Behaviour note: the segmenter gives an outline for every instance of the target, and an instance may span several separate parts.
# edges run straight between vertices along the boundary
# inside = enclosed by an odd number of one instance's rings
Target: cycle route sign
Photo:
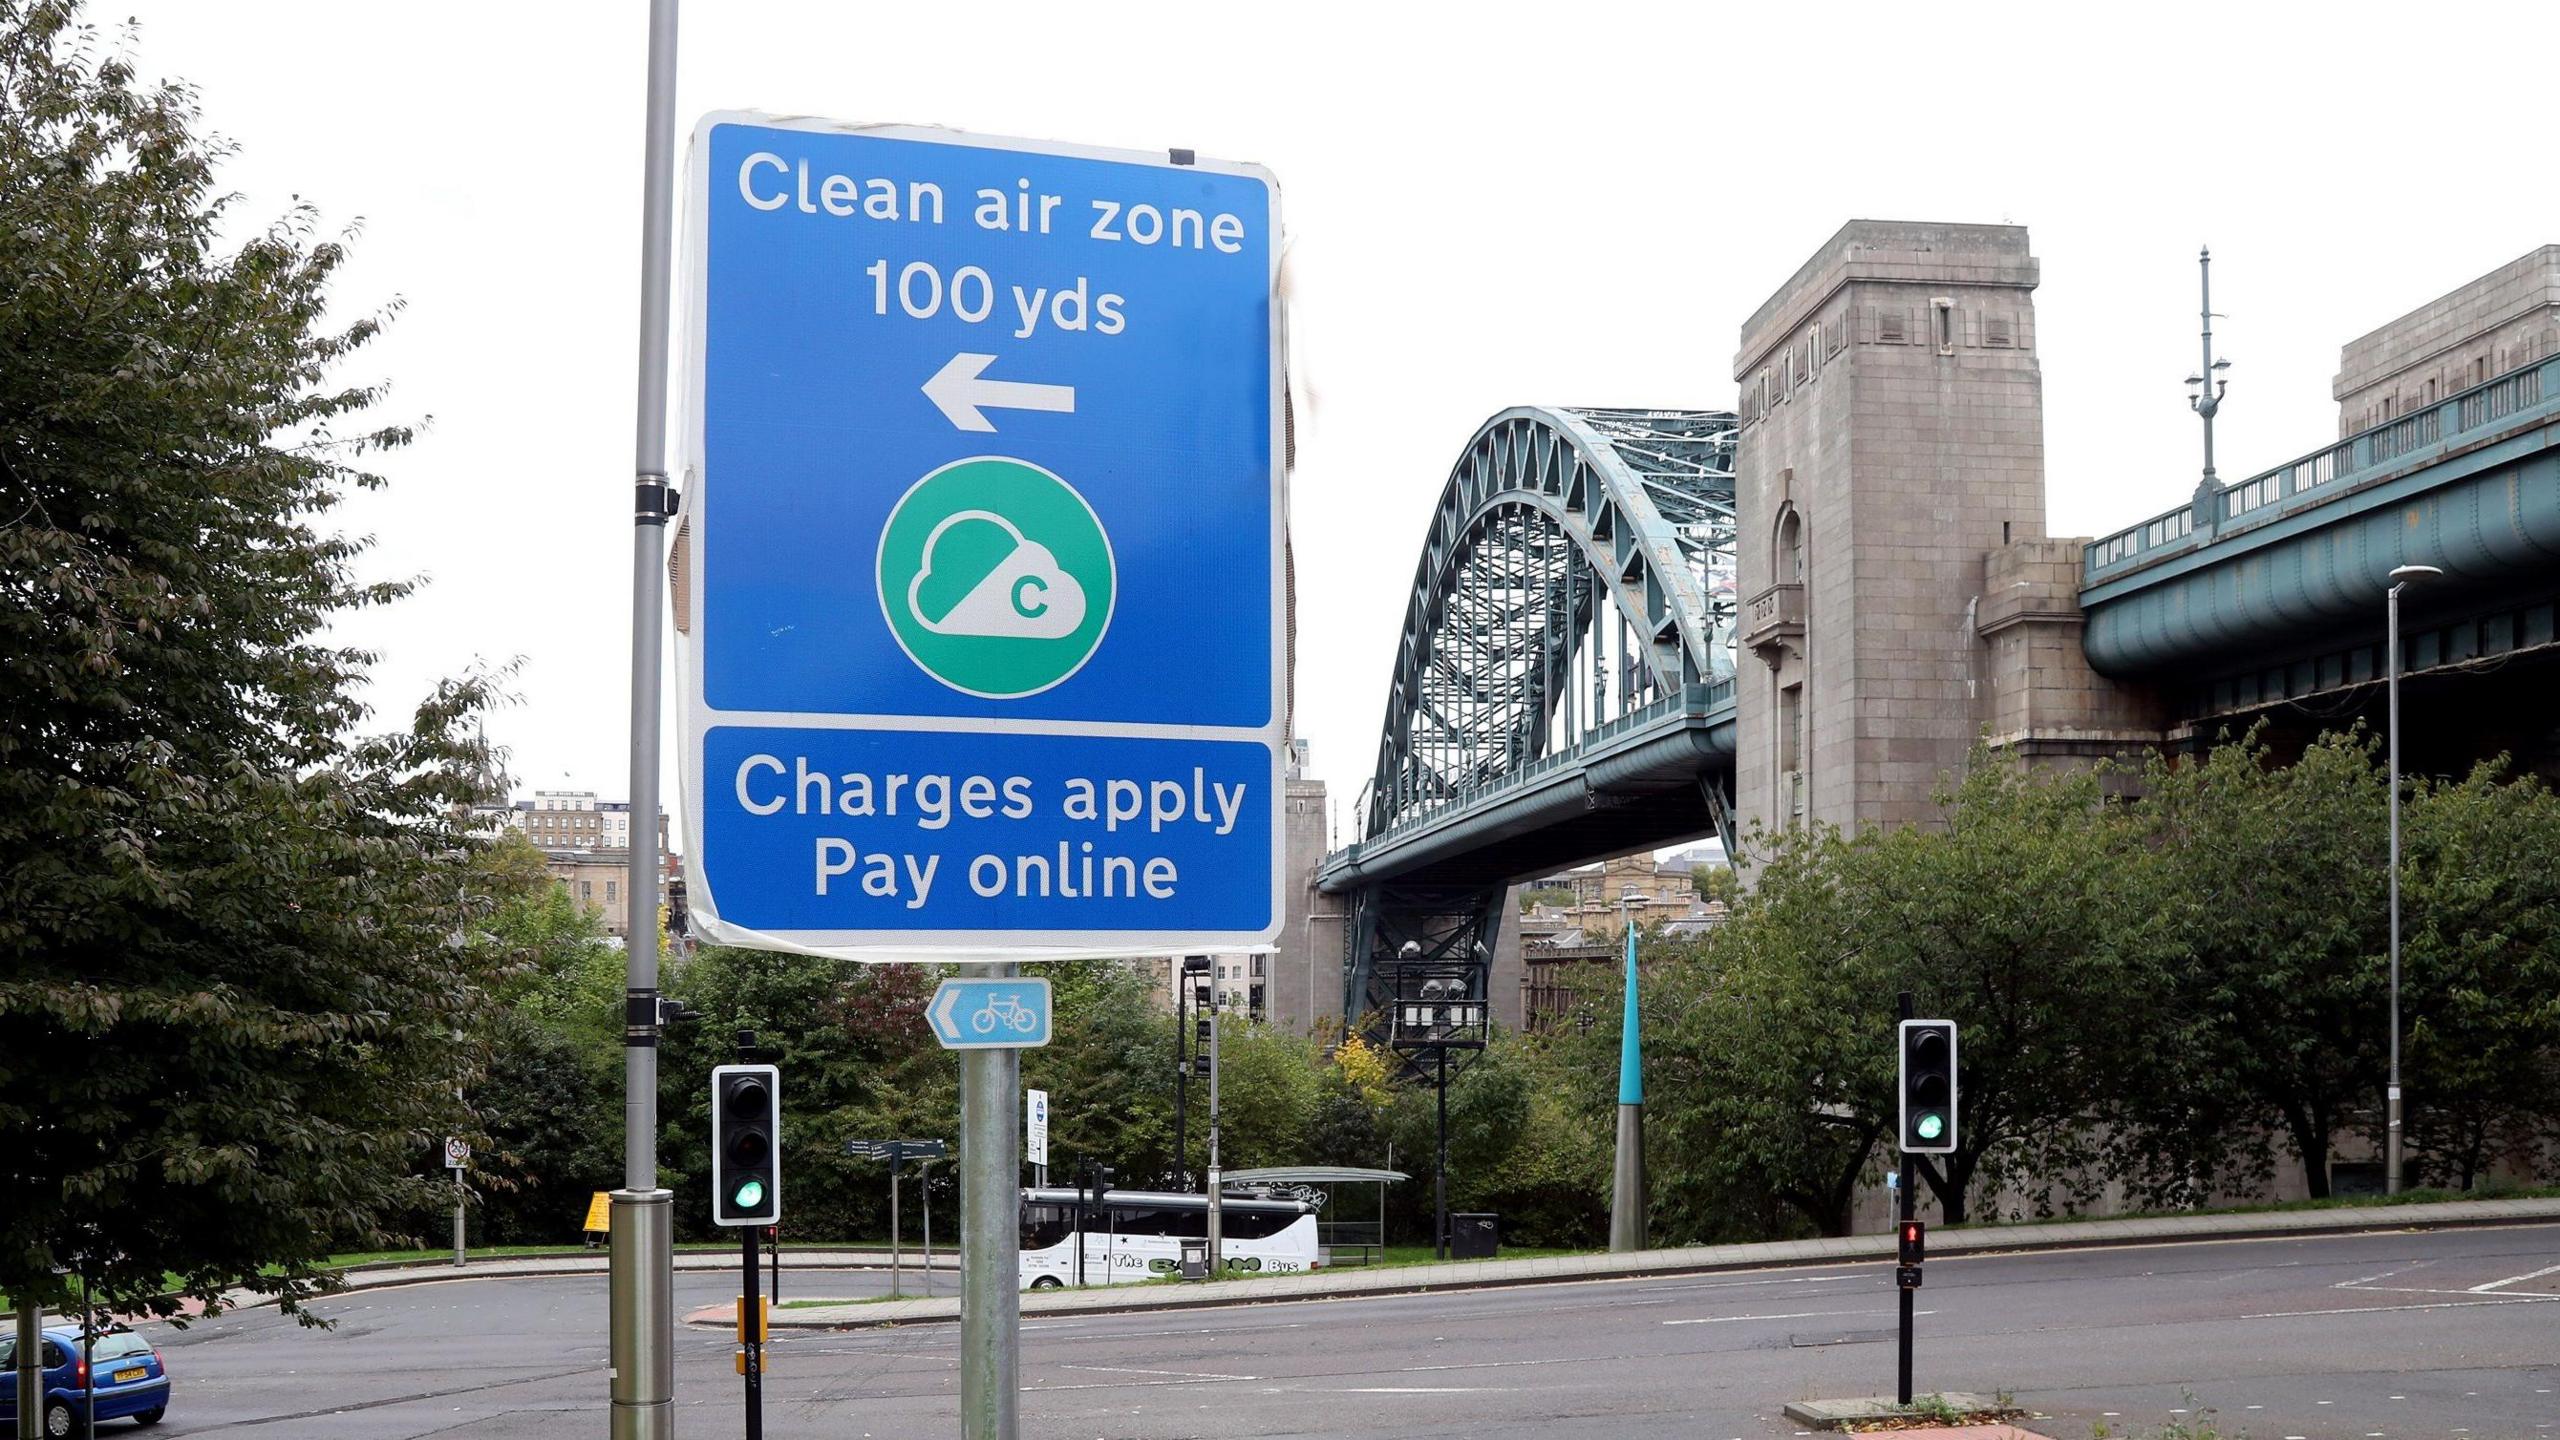
[[[928,1023],[944,1049],[1034,1048],[1049,1044],[1051,1033],[1051,989],[1046,979],[1009,977],[1005,978],[954,978],[942,980],[927,1007]]]
[[[716,113],[696,127],[689,164],[685,508],[673,549],[688,889],[692,922],[712,941],[874,960],[1038,959],[1268,947],[1281,924],[1285,664],[1283,377],[1277,185],[1254,165],[893,127]],[[949,1033],[944,1044],[1032,1043]]]

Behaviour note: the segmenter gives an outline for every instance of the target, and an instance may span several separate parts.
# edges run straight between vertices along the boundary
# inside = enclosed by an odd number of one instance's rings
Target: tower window
[[[1931,300],[1935,343],[1938,353],[1944,355],[1952,354],[1955,346],[1952,300],[1942,297]]]

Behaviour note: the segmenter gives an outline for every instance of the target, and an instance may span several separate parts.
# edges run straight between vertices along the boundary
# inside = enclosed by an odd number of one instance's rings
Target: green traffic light
[[[1945,1129],[1945,1124],[1942,1116],[1935,1114],[1925,1114],[1918,1120],[1916,1128],[1918,1135],[1924,1140],[1933,1141],[1941,1137]]]
[[[740,1182],[734,1191],[734,1206],[743,1211],[754,1211],[760,1207],[765,1196],[765,1187],[762,1181],[750,1178]]]

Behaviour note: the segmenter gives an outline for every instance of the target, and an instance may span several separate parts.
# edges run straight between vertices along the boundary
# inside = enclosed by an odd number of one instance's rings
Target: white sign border
[[[1169,154],[972,133],[943,127],[847,122],[738,109],[704,113],[693,129],[686,163],[681,390],[683,468],[677,482],[689,508],[668,545],[669,562],[685,590],[680,609],[690,624],[672,634],[684,734],[678,757],[689,924],[704,941],[874,963],[945,963],[1099,959],[1172,953],[1273,951],[1286,921],[1286,769],[1289,680],[1288,592],[1287,322],[1279,281],[1284,246],[1278,177],[1259,164],[1198,158],[1177,166]],[[1270,336],[1267,456],[1271,478],[1269,614],[1273,617],[1268,719],[1257,728],[1043,720],[981,721],[963,717],[710,711],[694,651],[704,619],[704,563],[688,512],[703,494],[710,134],[716,127],[733,124],[829,135],[854,135],[1220,174],[1257,180],[1265,189]],[[1074,931],[1072,944],[1023,944],[1026,937],[1058,931],[911,930],[753,930],[723,921],[703,864],[703,744],[712,725],[777,724],[810,729],[898,729],[1260,742],[1269,754],[1271,912],[1267,926],[1257,931],[1145,930]]]

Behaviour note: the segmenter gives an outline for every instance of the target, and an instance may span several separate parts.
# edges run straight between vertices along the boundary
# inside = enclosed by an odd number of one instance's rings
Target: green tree
[[[2385,787],[2367,735],[2324,736],[2290,765],[2274,764],[2254,736],[2221,746],[2186,764],[2156,758],[2143,773],[2137,817],[2149,859],[2140,871],[2145,892],[2127,912],[2128,935],[2138,929],[2172,987],[2154,1013],[2167,1041],[2144,1052],[2151,1093],[2124,1097],[2136,1116],[2187,1138],[2162,1149],[2200,1168],[2227,1157],[2230,1146],[2262,1122],[2278,1126],[2300,1156],[2312,1196],[2328,1195],[2331,1138],[2381,1097],[2387,1032]]]
[[[396,600],[408,587],[356,579],[361,542],[317,528],[347,490],[381,483],[360,464],[408,433],[367,419],[378,391],[336,377],[380,322],[329,320],[327,284],[344,255],[303,207],[226,250],[216,147],[198,136],[191,92],[143,85],[77,21],[71,0],[0,0],[0,407],[0,1042],[0,1283],[24,1300],[59,1298],[54,1266],[80,1264],[111,1304],[168,1310],[167,1280],[204,1302],[239,1284],[296,1301],[322,1286],[333,1247],[375,1242],[422,1201],[418,1161],[458,1116],[452,1031],[477,1007],[446,947],[460,875],[453,822],[483,767],[467,725],[487,686],[447,685],[400,732],[362,739],[364,654],[326,645],[324,627],[351,609]]]
[[[1698,865],[1692,872],[1693,889],[1702,901],[1719,901],[1731,906],[1739,899],[1740,883],[1736,871],[1728,864]]]
[[[2032,1191],[2039,1206],[2052,1204],[2051,1185],[2089,1158],[2087,1121],[2118,1083],[2104,1017],[2155,983],[2116,938],[2134,895],[2116,883],[2134,849],[2097,774],[2037,775],[1977,750],[1963,779],[1941,793],[1942,827],[1871,830],[1852,839],[1826,829],[1803,830],[1754,847],[1769,858],[1735,919],[1704,946],[1673,953],[1647,1006],[1650,1121],[1672,1145],[1665,1186],[1683,1226],[1714,1234],[1719,1213],[1757,1222],[1779,1201],[1824,1233],[1841,1233],[1895,1115],[1895,996],[1910,990],[1923,1012],[1957,1020],[1964,1036],[1957,1151],[1939,1159],[1928,1182],[1949,1222],[1968,1219],[1977,1178]]]
[[[2404,812],[2404,1075],[2408,1082],[2408,1166],[2425,1180],[2470,1190],[2502,1159],[2546,1154],[2560,1121],[2560,799],[2529,778],[2506,783],[2495,762],[2480,766],[2460,783],[2420,785]]]

